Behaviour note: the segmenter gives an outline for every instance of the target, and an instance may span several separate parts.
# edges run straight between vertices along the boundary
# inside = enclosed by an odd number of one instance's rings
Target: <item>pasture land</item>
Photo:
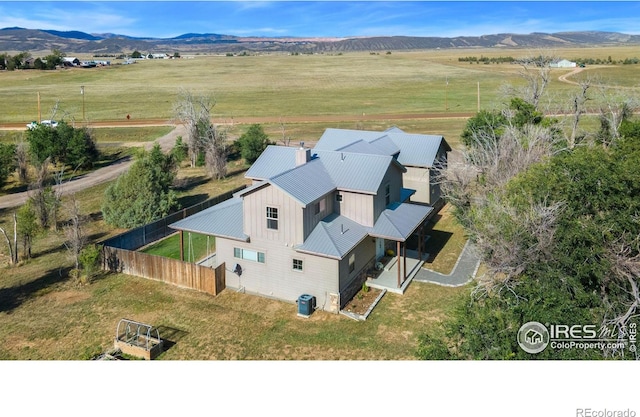
[[[280,117],[292,145],[302,140],[312,147],[327,127],[381,130],[395,125],[411,133],[443,134],[454,148],[459,147],[459,137],[467,118],[367,118],[371,114],[420,114],[475,113],[478,81],[481,87],[481,107],[498,107],[503,101],[501,87],[506,83],[521,84],[517,66],[506,64],[472,64],[457,61],[460,56],[528,56],[537,51],[495,50],[412,51],[387,54],[302,55],[298,56],[274,55],[242,57],[198,56],[192,60],[151,61],[127,66],[47,72],[21,71],[0,73],[0,123],[25,123],[37,117],[36,93],[40,92],[43,119],[58,100],[58,114],[69,120],[80,120],[83,111],[79,85],[85,85],[85,110],[89,121],[140,119],[171,119],[171,110],[180,88],[215,95],[214,121],[227,123],[231,141],[241,135],[248,126],[233,122],[233,117]],[[6,267],[6,246],[0,242],[0,338],[0,359],[87,359],[112,347],[115,327],[122,317],[161,326],[161,335],[175,343],[160,359],[413,359],[418,334],[435,330],[457,301],[469,293],[469,287],[449,288],[413,283],[404,296],[386,294],[366,323],[318,311],[309,320],[296,317],[296,305],[229,291],[215,297],[140,278],[118,274],[102,275],[89,285],[82,286],[67,277],[72,263],[66,255],[62,230],[37,237],[33,246],[34,258],[14,268]],[[232,161],[228,179],[211,182],[202,168],[181,167],[179,174],[179,199],[185,207],[245,183],[243,161]],[[435,228],[433,242],[444,249],[428,266],[447,274],[464,239],[461,230],[446,210]],[[89,217],[84,229],[93,242],[122,232],[105,224],[99,210],[107,183],[76,193],[82,213]],[[137,146],[165,133],[167,127],[94,129],[100,147]],[[614,84],[634,88],[637,84],[634,65],[589,67],[578,76],[597,74]],[[562,56],[571,59],[582,57],[623,59],[640,55],[640,47],[628,48],[584,48],[562,51]],[[576,87],[556,80],[570,70],[554,70],[550,90],[557,98]],[[262,124],[272,141],[282,141],[282,125],[276,121]],[[307,115],[351,116],[348,122],[304,121]],[[0,226],[11,230],[11,210],[0,210]],[[23,132],[0,132],[0,140],[9,143],[19,139]],[[585,119],[585,126],[596,126],[595,118]]]
[[[389,54],[349,53],[330,55],[291,55],[279,54],[248,56],[211,56],[199,55],[191,59],[141,61],[132,65],[114,65],[102,68],[49,71],[26,70],[1,73],[0,123],[28,122],[38,118],[37,94],[40,93],[42,119],[53,117],[52,110],[57,105],[56,118],[81,121],[83,105],[88,121],[120,120],[159,119],[169,121],[173,116],[172,108],[181,89],[215,96],[214,117],[231,122],[234,117],[287,117],[311,115],[324,115],[411,114],[477,111],[478,83],[482,108],[495,107],[503,101],[501,87],[507,83],[517,85],[522,83],[519,66],[511,64],[472,64],[457,61],[462,56],[519,56],[536,54],[541,51],[507,49],[475,49],[398,52]],[[611,55],[615,60],[640,56],[640,46],[631,47],[570,49],[554,51],[557,55],[565,57],[605,57]],[[636,65],[607,65],[597,69],[606,73],[620,71],[620,76],[629,77]],[[558,81],[554,75],[550,87],[558,96],[572,90],[572,86]],[[553,74],[566,74],[567,69],[556,69]],[[85,96],[80,95],[80,85],[85,87]],[[587,68],[586,74],[596,69]]]

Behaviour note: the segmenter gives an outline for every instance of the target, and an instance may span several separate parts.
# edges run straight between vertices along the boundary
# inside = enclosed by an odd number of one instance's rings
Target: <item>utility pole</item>
[[[81,90],[80,90],[82,97],[82,115],[83,123],[86,119],[85,118],[85,99],[84,86],[81,86]]]
[[[449,84],[448,80],[448,76],[446,77],[445,94],[445,111],[448,111],[448,104],[447,100],[448,84]]]

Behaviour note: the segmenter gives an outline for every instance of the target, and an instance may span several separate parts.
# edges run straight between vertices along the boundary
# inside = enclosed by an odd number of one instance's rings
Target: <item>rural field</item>
[[[214,122],[226,124],[231,141],[241,135],[251,121],[261,123],[272,141],[282,143],[283,133],[294,144],[301,140],[312,146],[327,127],[382,130],[395,125],[410,133],[443,134],[454,149],[461,147],[459,138],[467,118],[478,110],[478,84],[481,108],[498,108],[504,101],[503,88],[506,84],[521,85],[520,66],[509,64],[472,64],[458,60],[466,56],[488,57],[536,55],[541,51],[493,49],[489,50],[449,50],[379,53],[351,53],[328,55],[195,56],[191,59],[149,61],[101,68],[52,71],[0,72],[0,124],[17,126],[38,118],[38,92],[43,120],[56,108],[55,118],[81,123],[83,109],[101,150],[114,159],[171,131],[172,108],[181,89],[215,97]],[[67,255],[62,231],[51,231],[36,238],[33,247],[34,258],[9,268],[5,241],[0,241],[0,341],[0,360],[88,360],[112,347],[118,320],[126,318],[156,325],[173,344],[159,359],[170,360],[258,360],[311,359],[319,360],[358,359],[414,360],[418,336],[438,330],[438,324],[471,290],[470,286],[451,288],[414,282],[403,296],[387,293],[365,323],[318,311],[306,320],[296,316],[296,305],[229,291],[215,297],[153,281],[117,274],[102,274],[85,286],[67,277],[73,264]],[[227,179],[211,182],[202,168],[181,167],[178,176],[184,185],[177,189],[181,205],[188,206],[246,183],[244,161],[234,161]],[[467,239],[446,207],[434,229],[452,237],[440,243],[442,250],[428,267],[448,274]],[[99,210],[107,183],[77,193],[81,210],[89,219],[85,230],[93,243],[123,231],[106,225]],[[607,65],[587,66],[573,81],[593,74],[605,83],[636,91],[640,83],[639,65]],[[566,59],[593,58],[621,60],[640,56],[640,47],[580,48],[553,51]],[[570,69],[553,70],[548,94],[559,102],[577,87],[557,79]],[[0,142],[11,143],[21,139],[23,130],[0,130]],[[12,231],[13,209],[0,209],[0,227]],[[0,195],[24,190],[11,178]],[[131,121],[159,125],[126,127],[127,114]],[[85,87],[84,103],[79,88]]]

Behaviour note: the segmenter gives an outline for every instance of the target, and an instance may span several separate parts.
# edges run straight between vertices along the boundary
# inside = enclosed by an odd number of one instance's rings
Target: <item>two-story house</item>
[[[357,151],[355,144],[349,150],[330,150],[269,146],[247,172],[246,177],[254,181],[251,186],[235,194],[233,198],[175,223],[170,226],[177,230],[208,234],[216,237],[216,265],[226,264],[226,286],[261,295],[294,302],[302,293],[316,296],[318,308],[337,313],[359,289],[366,278],[366,273],[384,253],[386,248],[393,247],[400,256],[401,247],[411,235],[419,231],[433,212],[433,207],[422,204],[412,204],[407,201],[416,191],[403,187],[403,177],[408,171],[398,160],[396,152],[388,155],[376,148]],[[398,286],[404,280],[398,267]]]
[[[440,187],[436,178],[436,170],[446,166],[447,155],[451,148],[443,136],[406,133],[397,127],[393,127],[382,132],[344,129],[326,129],[314,149],[319,150],[334,150],[391,155],[405,167],[406,171],[403,176],[404,187],[415,190],[415,194],[410,197],[412,202],[431,205],[437,208],[442,204]]]

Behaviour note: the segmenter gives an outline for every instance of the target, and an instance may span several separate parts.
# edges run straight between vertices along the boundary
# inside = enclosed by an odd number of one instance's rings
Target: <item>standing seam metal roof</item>
[[[169,225],[173,229],[218,236],[226,237],[237,240],[248,241],[249,237],[243,233],[243,202],[241,198],[232,198],[230,199]]]
[[[314,149],[319,150],[334,150],[349,146],[361,140],[367,141],[386,154],[393,155],[399,152],[398,160],[402,165],[424,167],[433,167],[440,145],[444,143],[446,150],[452,150],[442,136],[406,133],[397,127],[380,132],[327,128]]]

